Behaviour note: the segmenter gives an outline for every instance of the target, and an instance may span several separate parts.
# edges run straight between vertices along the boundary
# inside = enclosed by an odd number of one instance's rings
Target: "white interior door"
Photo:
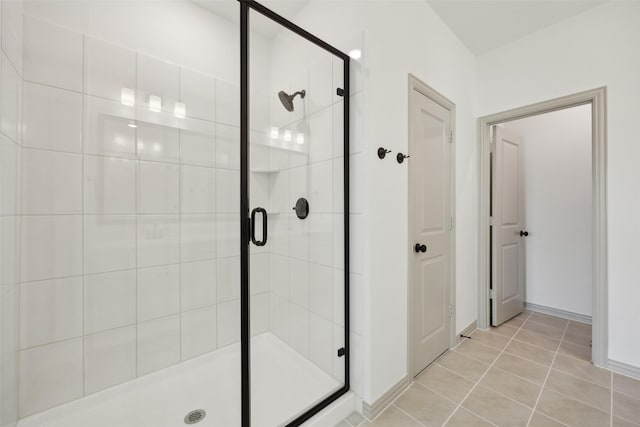
[[[412,235],[413,268],[412,309],[413,357],[412,375],[416,375],[449,348],[451,317],[452,312],[450,304],[450,263],[450,240],[452,223],[450,198],[451,148],[451,112],[413,88],[411,92],[410,115],[410,179],[412,215]]]
[[[491,283],[492,325],[497,326],[520,313],[523,308],[525,272],[524,241],[523,235],[525,228],[522,159],[522,138],[500,127],[494,127],[494,138],[491,151],[492,159],[492,216]]]

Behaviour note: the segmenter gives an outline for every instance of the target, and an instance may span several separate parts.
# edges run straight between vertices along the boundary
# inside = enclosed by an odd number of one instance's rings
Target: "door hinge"
[[[496,293],[495,289],[490,289],[490,297],[491,299],[495,299],[496,297]]]
[[[450,304],[450,317],[453,318],[454,314],[454,308],[453,304]]]
[[[450,217],[449,230],[451,231],[453,228],[453,217]]]
[[[490,216],[489,219],[489,225],[492,226],[494,225],[494,221],[493,217]]]
[[[344,95],[344,89],[340,88],[337,88],[336,90],[336,94],[341,97],[345,96]]]
[[[346,351],[344,347],[337,349],[337,356],[339,357],[343,357],[346,353]]]
[[[453,143],[453,131],[450,131],[449,140],[450,143]]]

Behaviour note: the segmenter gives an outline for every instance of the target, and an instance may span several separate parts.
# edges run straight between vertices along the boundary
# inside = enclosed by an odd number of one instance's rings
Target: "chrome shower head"
[[[294,106],[293,102],[294,98],[298,95],[302,98],[304,98],[306,94],[305,90],[304,90],[293,93],[295,94],[290,95],[283,91],[280,91],[278,94],[280,100],[285,109],[290,112],[294,111]]]

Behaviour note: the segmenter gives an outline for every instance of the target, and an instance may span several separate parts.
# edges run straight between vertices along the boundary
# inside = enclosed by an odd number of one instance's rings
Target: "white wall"
[[[363,126],[361,183],[353,197],[362,197],[363,213],[353,225],[357,238],[352,240],[352,270],[364,274],[363,292],[351,297],[362,302],[363,335],[354,340],[352,381],[356,392],[367,402],[372,403],[407,374],[407,265],[411,252],[407,232],[407,165],[398,165],[392,155],[382,162],[376,155],[377,147],[383,146],[396,152],[407,152],[408,142],[408,74],[412,73],[456,103],[457,111],[456,139],[457,267],[456,331],[460,331],[475,320],[476,270],[476,177],[477,173],[474,99],[475,87],[475,58],[452,33],[424,1],[367,2],[324,2],[316,1],[307,6],[295,19],[299,25],[346,52],[364,43],[363,59],[354,68],[362,78],[363,95],[360,120],[352,121],[352,126]]]
[[[640,146],[637,135],[637,124],[640,117],[637,96],[640,91],[640,56],[637,49],[640,44],[640,2],[610,2],[479,57],[478,62],[478,116],[484,115],[607,85],[607,108],[608,158],[607,165],[609,322],[609,358],[635,366],[640,366],[640,332],[633,327],[637,322],[637,303],[640,299],[640,289],[637,285],[640,272],[637,243],[640,239],[640,199],[636,196],[640,173],[637,162],[640,157]]]
[[[531,234],[525,239],[526,253],[526,302],[591,316],[592,309],[592,217],[591,134],[591,105],[576,107],[505,123],[504,127],[523,137],[523,175],[525,187],[525,229]]]

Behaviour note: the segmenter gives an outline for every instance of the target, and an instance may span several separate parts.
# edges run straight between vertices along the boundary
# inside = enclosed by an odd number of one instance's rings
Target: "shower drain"
[[[185,416],[184,420],[185,424],[195,424],[199,422],[203,419],[204,419],[206,415],[206,411],[202,409],[197,409],[190,412]]]

